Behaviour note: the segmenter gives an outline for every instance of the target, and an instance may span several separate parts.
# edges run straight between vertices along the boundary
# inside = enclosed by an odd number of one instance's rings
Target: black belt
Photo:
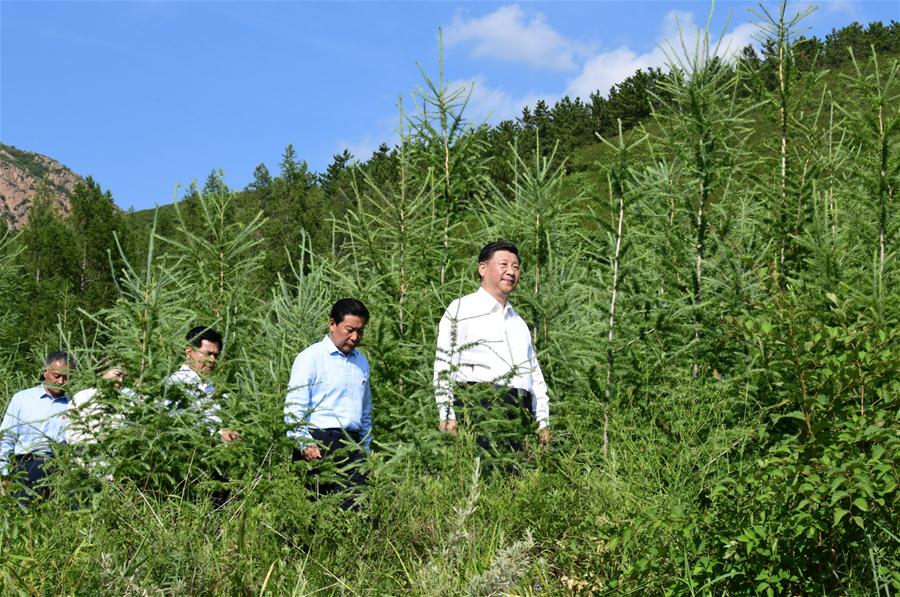
[[[490,388],[502,392],[501,401],[510,406],[520,406],[529,412],[533,418],[535,415],[533,405],[532,394],[530,391],[520,388],[501,386],[488,382],[464,382],[459,385],[470,387],[479,386],[485,388]],[[462,402],[458,399],[454,399],[454,407],[462,407]],[[488,407],[488,403],[481,406]]]
[[[23,463],[34,462],[45,462],[52,456],[48,454],[19,454],[13,456],[13,462],[17,464]]]
[[[344,428],[311,428],[310,433],[314,439],[321,440],[326,437],[331,438],[341,438],[348,437],[358,443],[360,443],[363,439],[361,430],[355,430]],[[317,433],[320,437],[316,437]]]

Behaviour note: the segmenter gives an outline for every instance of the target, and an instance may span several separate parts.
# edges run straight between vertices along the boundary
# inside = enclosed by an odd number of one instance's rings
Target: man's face
[[[332,319],[329,320],[330,336],[333,343],[343,354],[349,354],[361,341],[367,321],[363,318],[355,315],[348,314],[343,317],[341,322],[336,322]]]
[[[508,251],[499,250],[495,252],[488,261],[479,263],[479,272],[482,278],[482,285],[493,297],[501,296],[505,298],[516,288],[520,275],[519,260],[516,255]]]
[[[207,375],[215,369],[220,352],[220,347],[216,342],[212,342],[208,340],[201,340],[199,348],[190,345],[185,348],[185,352],[188,366],[197,373],[201,375]]]
[[[50,395],[57,398],[65,394],[65,387],[68,381],[69,374],[69,370],[65,361],[53,361],[50,365],[43,373],[44,385]]]

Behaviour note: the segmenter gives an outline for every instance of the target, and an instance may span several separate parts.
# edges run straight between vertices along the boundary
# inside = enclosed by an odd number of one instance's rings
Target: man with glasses
[[[169,388],[177,387],[189,398],[194,400],[193,407],[199,411],[204,421],[217,431],[223,442],[230,443],[240,439],[240,433],[235,430],[221,427],[222,421],[218,413],[220,406],[214,401],[215,387],[207,378],[215,369],[223,346],[221,334],[214,330],[201,325],[191,329],[186,336],[187,343],[184,349],[186,360],[184,364],[167,378]]]

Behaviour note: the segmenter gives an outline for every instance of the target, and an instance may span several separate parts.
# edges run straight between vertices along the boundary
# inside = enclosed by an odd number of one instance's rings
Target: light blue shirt
[[[294,427],[288,432],[288,436],[303,445],[311,443],[310,428],[327,429],[339,428],[357,432],[362,436],[362,445],[368,450],[371,442],[371,406],[370,369],[366,358],[355,349],[346,355],[336,348],[330,337],[326,335],[323,340],[308,347],[296,357],[292,367],[285,407],[285,422]]]
[[[70,404],[66,394],[59,398],[52,397],[42,385],[17,392],[12,398],[0,425],[0,474],[9,474],[9,463],[13,455],[51,455],[53,443],[65,443],[65,432],[68,421],[65,414]]]

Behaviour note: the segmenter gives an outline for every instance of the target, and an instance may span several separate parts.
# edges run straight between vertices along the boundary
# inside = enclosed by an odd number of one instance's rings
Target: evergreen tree
[[[661,81],[663,104],[657,114],[661,137],[649,139],[655,154],[662,156],[651,174],[659,179],[648,186],[648,200],[661,203],[646,203],[647,215],[653,214],[662,233],[653,244],[659,241],[660,297],[669,295],[661,305],[676,346],[684,347],[689,339],[682,334],[690,333],[693,356],[692,378],[725,364],[718,361],[729,353],[719,343],[722,337],[717,334],[706,335],[707,323],[718,318],[713,305],[724,305],[724,300],[712,300],[708,270],[723,267],[717,261],[723,254],[721,248],[731,227],[729,223],[740,210],[744,185],[738,181],[744,173],[734,168],[734,164],[741,163],[746,141],[747,108],[736,102],[738,79],[736,73],[716,59],[719,49],[710,44],[708,32],[699,32],[700,40],[694,49],[687,48],[683,39],[681,45],[670,49],[670,76]]]
[[[633,74],[614,86],[610,91],[609,102],[612,109],[614,129],[603,132],[608,136],[616,135],[617,129],[616,121],[622,120],[623,129],[629,129],[651,114],[654,108],[661,106],[667,99],[667,88],[661,84],[668,77],[661,69],[650,67],[646,71],[639,69]]]
[[[834,29],[826,36],[825,43],[826,49],[823,62],[827,65],[836,66],[847,61],[850,51],[857,55],[864,55],[869,49],[864,28],[860,23],[856,22],[839,29]]]
[[[266,270],[274,274],[288,275],[290,271],[291,255],[296,256],[306,237],[313,239],[314,246],[321,247],[326,245],[321,196],[321,192],[316,184],[315,175],[310,172],[306,163],[298,159],[293,145],[288,145],[283,153],[280,174],[272,183],[270,192],[264,193],[262,210],[267,222],[265,233],[270,248],[267,254]]]
[[[579,98],[571,99],[566,96],[554,104],[550,114],[551,121],[547,132],[548,136],[542,139],[544,143],[555,144],[558,155],[570,156],[578,148],[588,145],[596,141],[595,131],[592,125],[590,108],[584,104]]]
[[[331,216],[342,218],[343,214],[354,206],[353,191],[353,174],[351,170],[355,168],[354,159],[351,153],[346,148],[343,152],[334,155],[324,174],[320,175],[320,184],[326,208]]]
[[[441,235],[442,254],[438,282],[441,287],[447,282],[449,265],[454,249],[454,229],[461,224],[461,213],[486,193],[486,167],[483,157],[488,149],[483,137],[468,120],[466,110],[473,89],[464,86],[452,87],[444,78],[443,54],[441,50],[438,79],[434,81],[419,67],[425,86],[414,93],[416,103],[414,111],[408,116],[400,103],[401,127],[408,127],[410,143],[406,150],[410,152],[412,169],[421,176],[429,177],[438,195],[439,209],[443,219],[443,228]]]
[[[7,368],[11,368],[12,361],[20,363],[24,360],[19,357],[22,331],[19,327],[21,315],[25,310],[26,304],[23,300],[22,291],[23,282],[21,276],[20,255],[24,248],[17,237],[7,230],[0,233],[0,347],[0,363],[6,362]]]
[[[68,326],[75,317],[75,307],[72,293],[79,287],[81,258],[72,230],[60,216],[47,185],[43,182],[37,189],[28,212],[28,221],[21,233],[22,250],[21,261],[26,278],[23,291],[23,304],[29,306],[22,314],[22,329],[27,332],[23,339],[36,348],[39,339],[56,336],[54,326],[61,318]]]
[[[802,111],[813,89],[819,85],[821,74],[801,70],[798,66],[798,49],[804,45],[804,39],[796,34],[799,23],[811,13],[813,9],[807,9],[788,17],[786,2],[781,2],[777,14],[760,7],[760,30],[766,37],[766,63],[774,79],[771,91],[763,96],[770,118],[777,127],[778,137],[768,144],[775,162],[766,161],[766,170],[778,173],[771,196],[775,199],[768,207],[771,234],[775,242],[777,270],[782,286],[791,271],[802,266],[803,256],[793,239],[798,237],[809,220],[811,211],[811,171],[818,169],[815,157],[818,153],[814,140],[817,121],[806,118]]]
[[[900,186],[900,158],[897,153],[900,146],[900,86],[898,82],[900,63],[896,58],[886,66],[880,63],[876,53],[871,55],[869,73],[865,73],[851,50],[855,74],[848,79],[854,90],[855,104],[838,103],[839,107],[846,117],[845,132],[860,150],[861,157],[853,161],[860,185],[859,194],[862,210],[860,222],[865,222],[865,228],[860,230],[868,238],[866,242],[877,253],[878,279],[894,269],[888,263],[896,258],[896,242],[898,238],[897,211],[897,197]]]
[[[270,190],[273,183],[273,180],[268,169],[264,163],[260,163],[254,170],[254,180],[247,186],[250,190],[258,192],[266,192]]]
[[[385,143],[381,143],[368,161],[361,165],[362,170],[380,184],[392,184],[397,182],[399,170],[398,164],[397,152]]]
[[[202,192],[203,195],[221,195],[229,193],[229,190],[224,180],[224,173],[221,169],[217,170],[213,169],[209,174],[204,185]]]
[[[115,277],[121,266],[119,252],[116,247],[115,235],[119,235],[122,240],[125,236],[121,213],[115,205],[111,193],[103,191],[93,178],[89,177],[76,185],[71,196],[71,215],[68,221],[72,229],[75,246],[78,271],[76,285],[81,307],[92,312],[108,304],[116,294]]]

